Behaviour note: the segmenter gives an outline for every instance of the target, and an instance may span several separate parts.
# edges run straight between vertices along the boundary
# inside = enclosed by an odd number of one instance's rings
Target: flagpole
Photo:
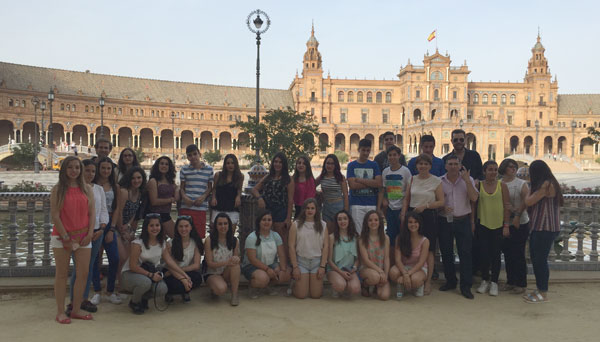
[[[436,27],[435,32],[436,48],[436,53],[438,49],[438,32]]]

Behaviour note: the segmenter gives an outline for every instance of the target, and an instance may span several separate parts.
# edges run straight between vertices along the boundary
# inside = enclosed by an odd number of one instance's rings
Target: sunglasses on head
[[[191,222],[192,218],[192,217],[188,215],[181,215],[176,218],[178,219],[183,219],[190,220]]]
[[[162,216],[158,213],[149,213],[145,215],[145,218],[159,218]]]
[[[463,138],[455,138],[451,141],[456,142],[464,142],[465,139]]]

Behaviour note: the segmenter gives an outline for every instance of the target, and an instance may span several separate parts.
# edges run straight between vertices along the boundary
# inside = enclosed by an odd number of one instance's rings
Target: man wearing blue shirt
[[[436,144],[435,139],[432,135],[423,135],[420,140],[420,147],[421,153],[429,155],[432,159],[432,167],[430,173],[435,176],[440,177],[446,173],[444,161],[440,158],[434,156],[433,153]],[[416,157],[409,160],[408,167],[412,175],[417,175],[418,173],[416,166]]]
[[[356,230],[360,233],[362,229],[362,225],[365,214],[371,210],[376,210],[381,206],[378,202],[378,192],[382,186],[381,172],[377,163],[368,159],[371,149],[372,142],[367,139],[360,140],[358,149],[359,155],[358,159],[349,163],[347,167],[347,175],[348,185],[350,189],[349,198],[349,202],[351,214],[356,226]]]

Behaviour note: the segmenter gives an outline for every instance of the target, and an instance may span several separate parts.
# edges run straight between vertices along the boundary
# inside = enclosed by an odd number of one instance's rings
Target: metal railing
[[[54,274],[53,258],[50,249],[50,240],[52,228],[50,212],[50,193],[18,193],[2,192],[0,196],[0,233],[0,277],[35,276],[50,276]],[[565,195],[565,204],[560,210],[562,221],[559,240],[562,241],[562,246],[569,246],[557,253],[552,250],[549,256],[552,269],[569,270],[600,270],[600,264],[598,260],[598,240],[600,229],[600,195]],[[241,241],[253,228],[256,205],[252,196],[244,194],[240,212],[241,218],[240,237]]]

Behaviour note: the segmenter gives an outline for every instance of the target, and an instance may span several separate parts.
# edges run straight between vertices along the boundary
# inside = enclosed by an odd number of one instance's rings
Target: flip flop
[[[58,318],[58,314],[55,318],[56,322],[60,323],[61,324],[69,324],[71,323],[71,319],[68,317],[65,318],[61,320]]]
[[[539,292],[535,291],[526,295],[525,299],[523,300],[527,303],[533,304],[542,303],[548,302],[548,299],[544,298]]]
[[[89,320],[93,320],[93,316],[90,314],[89,313],[85,315],[80,315],[72,313],[71,313],[70,318],[71,316],[71,319]]]

